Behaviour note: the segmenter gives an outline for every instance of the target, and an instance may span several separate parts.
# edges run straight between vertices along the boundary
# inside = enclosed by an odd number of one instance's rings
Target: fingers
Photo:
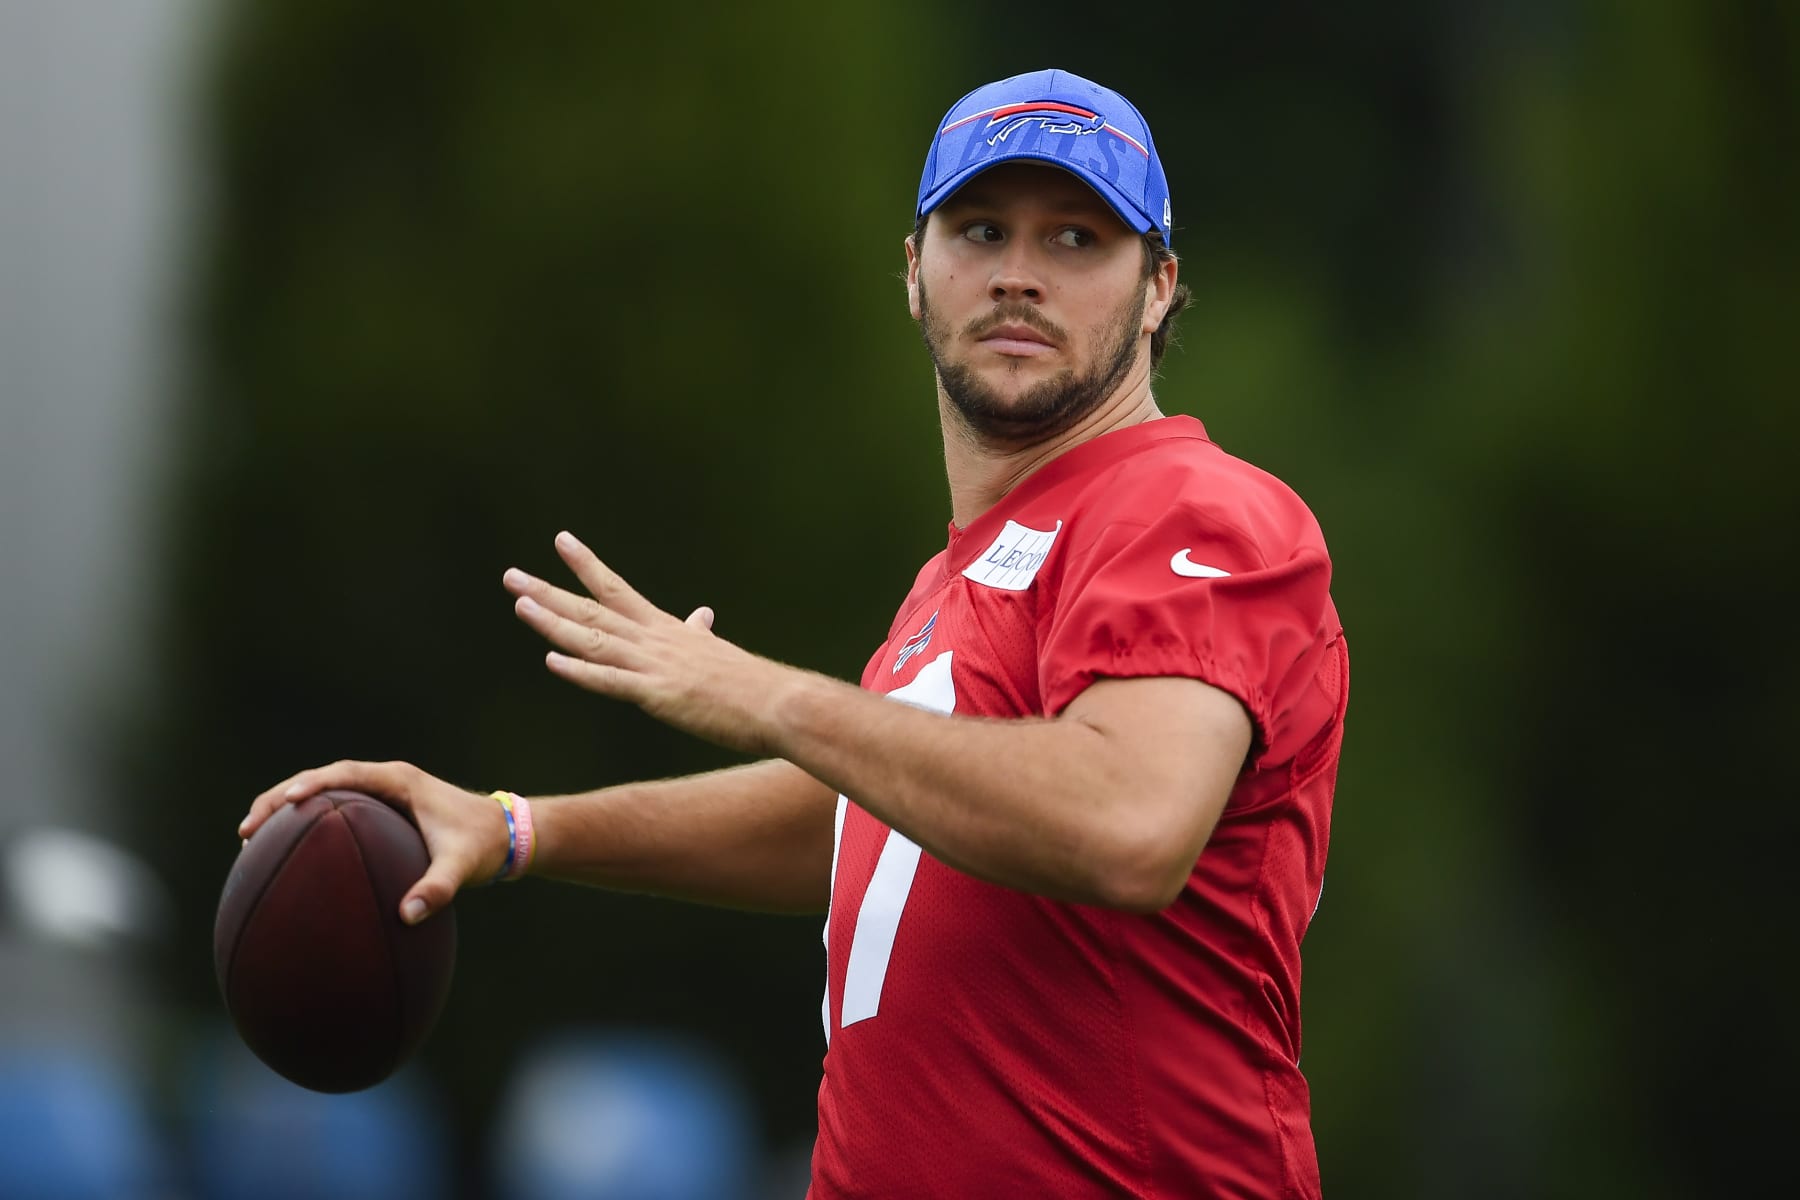
[[[466,867],[446,856],[435,859],[423,877],[409,889],[400,905],[400,917],[406,924],[415,925],[448,906],[461,886],[467,879]]]
[[[594,663],[551,651],[546,656],[546,664],[553,673],[590,691],[603,695],[633,703],[642,704],[649,698],[649,688],[645,676],[614,666]]]
[[[300,772],[258,795],[238,828],[240,838],[247,839],[284,805],[298,802],[322,791],[342,789],[366,792],[410,811],[412,784],[418,770],[403,762],[375,763],[344,760],[329,765]]]
[[[241,820],[237,831],[240,838],[246,839],[270,817],[274,811],[287,802],[286,791],[300,777],[296,775],[287,778],[261,793],[254,799],[245,817]]]
[[[553,644],[570,655],[595,663],[631,670],[643,666],[644,654],[632,643],[631,632],[635,627],[625,624],[616,625],[611,629],[565,618],[539,605],[531,597],[519,597],[514,609],[523,621]]]
[[[515,596],[515,614],[563,653],[550,656],[551,669],[587,687],[611,695],[621,695],[617,673],[644,669],[646,657],[638,647],[641,631],[652,623],[674,623],[674,618],[647,601],[568,532],[556,536],[557,550],[592,596],[587,598],[551,585],[515,568],[505,571],[502,584]],[[683,624],[710,632],[714,618],[712,609],[703,607],[691,614]],[[617,671],[587,672],[571,671],[569,663],[558,664],[558,658],[570,658]]]
[[[503,584],[515,597],[515,613],[556,648],[545,656],[550,671],[590,691],[639,704],[647,703],[654,688],[650,677],[683,656],[672,651],[671,634],[685,627],[711,633],[716,615],[709,606],[698,607],[683,622],[646,600],[566,530],[554,539],[559,554],[591,595],[585,597],[554,587],[515,568],[504,573]]]
[[[581,596],[550,584],[516,568],[510,568],[503,574],[503,586],[517,597],[527,597],[566,618],[588,624],[602,625],[605,617],[619,616],[640,623],[670,616],[638,593],[571,534],[565,531],[557,535],[556,548],[590,596]]]
[[[503,576],[503,587],[520,599],[529,599],[565,618],[603,627],[615,627],[625,622],[626,618],[609,610],[592,598],[574,593],[532,576],[516,568],[509,568]]]
[[[558,553],[587,590],[601,605],[641,621],[665,614],[639,594],[569,532],[565,531],[557,535],[555,542]]]

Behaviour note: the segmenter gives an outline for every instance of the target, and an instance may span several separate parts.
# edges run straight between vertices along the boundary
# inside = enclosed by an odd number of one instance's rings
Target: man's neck
[[[1074,425],[1042,440],[1016,443],[996,443],[971,430],[940,388],[938,395],[953,522],[961,529],[985,513],[1028,477],[1066,451],[1109,432],[1162,416],[1153,399],[1147,374],[1125,386]]]

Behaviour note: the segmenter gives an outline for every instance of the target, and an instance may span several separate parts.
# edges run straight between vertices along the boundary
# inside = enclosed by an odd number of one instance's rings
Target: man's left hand
[[[588,690],[630,702],[665,723],[724,746],[753,753],[770,752],[763,721],[771,696],[793,669],[756,656],[713,634],[713,610],[703,606],[682,620],[650,603],[569,532],[557,535],[556,550],[589,594],[583,597],[513,568],[505,572],[504,587],[515,596],[515,613],[555,647],[545,658],[550,671]]]

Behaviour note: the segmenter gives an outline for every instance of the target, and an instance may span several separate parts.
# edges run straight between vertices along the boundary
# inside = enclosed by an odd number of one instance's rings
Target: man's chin
[[[1025,401],[1033,392],[1052,380],[1072,378],[1073,372],[1053,356],[1011,356],[988,352],[978,354],[975,361],[966,366],[965,377],[973,379],[995,402],[1009,407]]]
[[[948,399],[967,427],[984,437],[1002,441],[1032,440],[1064,429],[1093,407],[1094,399],[1078,386],[1073,372],[1068,370],[1022,373],[992,373],[968,369],[940,375]]]

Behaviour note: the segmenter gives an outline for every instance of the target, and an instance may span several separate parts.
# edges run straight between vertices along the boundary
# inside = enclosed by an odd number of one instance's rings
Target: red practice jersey
[[[1010,1197],[1309,1198],[1320,1194],[1307,1085],[1300,1072],[1300,942],[1320,896],[1348,682],[1346,646],[1328,590],[1330,562],[1315,518],[1285,484],[1215,447],[1197,420],[1174,416],[1113,432],[1067,451],[1024,481],[924,567],[862,682],[865,688],[942,712],[986,717],[1055,716],[1098,677],[1194,677],[1239,697],[1254,722],[1253,748],[1216,828],[1176,902],[1153,916],[1059,902],[978,880],[946,866],[848,799],[839,798],[827,943],[826,1052],[811,1200]]]

